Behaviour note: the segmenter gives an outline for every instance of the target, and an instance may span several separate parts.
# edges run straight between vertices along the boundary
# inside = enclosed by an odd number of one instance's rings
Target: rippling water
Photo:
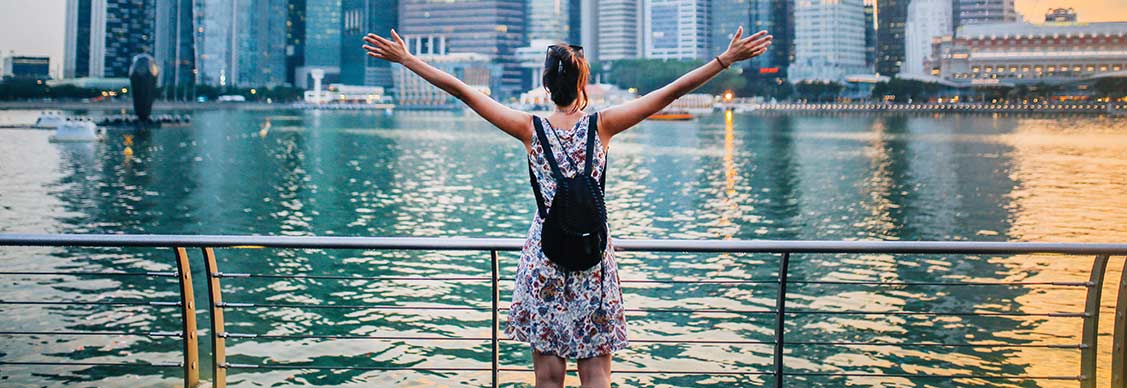
[[[1093,117],[1024,117],[977,115],[737,115],[729,120],[717,113],[689,122],[649,122],[615,139],[611,147],[608,204],[615,238],[1056,241],[1127,242],[1127,121]],[[457,113],[248,112],[196,111],[192,127],[159,129],[135,138],[128,158],[120,133],[99,144],[49,144],[46,130],[0,129],[0,233],[109,233],[524,237],[534,208],[521,146],[476,117]],[[1076,350],[1036,348],[939,348],[819,345],[793,347],[786,358],[789,371],[810,372],[1078,375],[1080,359]],[[1086,281],[1092,258],[1051,256],[794,255],[791,266],[793,280],[906,281]],[[788,318],[788,341],[1079,343],[1080,319],[1035,317],[799,316]],[[795,284],[788,302],[793,309],[891,311],[1082,312],[1082,287],[890,287]],[[229,340],[229,362],[251,364],[296,363],[390,367],[480,367],[489,360],[488,342],[261,339]],[[364,276],[486,276],[489,257],[480,253],[225,249],[217,252],[222,272]],[[241,333],[382,335],[399,333],[488,337],[487,312],[247,308],[228,311],[228,331]],[[224,279],[227,302],[318,304],[386,304],[489,307],[489,283],[305,279]],[[177,362],[178,340],[117,335],[108,338],[3,336],[0,361]],[[4,306],[0,330],[63,330],[177,331],[178,311],[172,308],[81,306]],[[51,277],[1,276],[0,298],[11,300],[176,300],[175,284],[163,279],[86,276]],[[0,248],[0,271],[173,271],[169,249]],[[770,255],[623,253],[620,259],[623,279],[772,279],[779,259]],[[637,343],[615,357],[620,369],[769,371],[770,345],[684,345]],[[627,315],[633,339],[718,339],[770,341],[771,315],[637,313]],[[632,284],[624,289],[629,307],[773,309],[773,284]],[[397,384],[407,386],[479,385],[488,382],[488,373],[233,370],[228,381],[238,386]],[[165,386],[177,383],[178,369],[7,367],[0,371],[0,385],[47,385],[93,380],[100,386]],[[627,386],[754,385],[770,382],[771,377],[619,374],[614,379]],[[932,379],[791,376],[792,385],[950,386],[951,382]],[[960,386],[1073,386],[1075,382],[963,379]],[[529,351],[518,343],[505,342],[503,365],[529,367]],[[199,305],[205,305],[201,258],[192,251]],[[0,122],[32,122],[35,113],[0,110]],[[1103,320],[1101,360],[1109,360],[1110,318]],[[502,380],[515,385],[531,384],[530,374],[505,373]],[[504,277],[515,272],[516,254],[501,256]],[[206,334],[201,345],[204,379],[209,379]],[[1105,288],[1105,312],[1115,299],[1112,279]],[[1118,279],[1123,258],[1115,258],[1108,278]]]

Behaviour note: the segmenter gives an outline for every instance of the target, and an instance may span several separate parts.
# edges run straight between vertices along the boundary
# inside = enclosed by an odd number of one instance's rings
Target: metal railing
[[[753,375],[772,376],[774,387],[786,387],[789,377],[848,377],[1007,380],[1074,380],[1083,388],[1096,388],[1101,293],[1111,256],[1127,256],[1127,244],[960,242],[893,242],[763,241],[615,240],[618,251],[770,254],[779,258],[777,275],[772,279],[725,280],[721,279],[669,280],[622,279],[622,283],[775,284],[774,309],[749,310],[727,309],[627,308],[628,313],[671,312],[701,314],[735,314],[743,316],[772,316],[772,341],[631,339],[633,343],[746,345],[772,346],[771,370],[615,370],[619,374]],[[182,330],[174,333],[147,333],[151,336],[173,336],[182,338],[183,362],[175,365],[127,363],[113,365],[182,367],[185,386],[195,386],[199,380],[194,295],[187,249],[192,248],[202,251],[208,293],[213,387],[225,387],[228,371],[243,369],[337,370],[369,371],[418,370],[437,372],[490,372],[490,386],[498,386],[500,372],[531,372],[529,368],[507,367],[500,364],[500,313],[508,309],[500,306],[500,284],[502,279],[497,253],[521,250],[524,240],[510,239],[314,237],[135,235],[32,235],[0,234],[0,246],[152,247],[173,249],[177,273],[89,272],[96,275],[177,277],[179,285],[179,302],[147,302],[154,306],[180,306]],[[803,254],[947,254],[986,255],[1052,254],[1093,256],[1088,282],[1046,281],[850,281],[791,279],[792,267]],[[931,342],[788,341],[786,336],[789,316],[864,316],[966,317],[971,316],[1037,317],[1045,319],[1082,319],[1079,344]],[[786,349],[817,346],[931,348],[1040,348],[1073,349],[1080,353],[1078,375],[1033,375],[966,373],[949,374],[927,373],[819,372],[787,369]],[[868,286],[1003,287],[1051,286],[1086,289],[1083,312],[893,311],[795,309],[788,306],[788,285],[864,285]],[[220,270],[216,252],[218,248],[332,249],[489,252],[490,270],[489,277],[375,277],[308,274],[228,273]],[[489,367],[393,367],[340,365],[246,364],[228,362],[228,340],[267,339],[470,341],[488,342],[492,356]],[[255,308],[483,311],[490,313],[491,335],[486,337],[240,333],[229,331],[224,311]],[[353,304],[251,303],[224,301],[223,281],[248,278],[348,280],[416,280],[462,282],[481,281],[491,284],[490,307],[456,306]],[[1114,388],[1127,388],[1127,269],[1118,283],[1119,294],[1115,307],[1111,383]],[[81,305],[91,303],[110,305],[135,305],[143,302],[15,301],[0,297],[0,306],[20,304]],[[0,336],[29,335],[119,335],[125,332],[32,332],[2,331]],[[0,365],[55,365],[94,366],[99,363],[42,362],[0,359]],[[8,271],[0,275],[39,276],[85,274],[78,272],[30,272]]]

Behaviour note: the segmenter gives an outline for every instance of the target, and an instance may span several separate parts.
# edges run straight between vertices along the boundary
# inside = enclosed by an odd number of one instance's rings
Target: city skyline
[[[65,44],[65,14],[66,0],[44,0],[40,1],[0,0],[5,10],[0,17],[0,58],[12,55],[49,56],[52,77],[59,78],[63,72],[63,55]],[[1092,0],[1074,1],[1052,0],[1016,0],[1016,10],[1029,22],[1040,22],[1045,11],[1055,7],[1073,7],[1079,15],[1079,22],[1127,21],[1127,0]]]

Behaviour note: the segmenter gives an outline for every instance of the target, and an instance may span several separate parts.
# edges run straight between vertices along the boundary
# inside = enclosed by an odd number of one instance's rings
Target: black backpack
[[[601,263],[608,239],[606,210],[604,200],[605,168],[601,180],[597,181],[592,177],[595,139],[597,135],[597,114],[591,114],[589,118],[584,169],[580,172],[569,156],[564,156],[577,172],[575,176],[570,178],[563,176],[556,161],[544,129],[538,116],[533,119],[535,131],[558,187],[551,208],[547,210],[530,161],[529,172],[540,216],[544,220],[541,239],[542,251],[548,259],[566,271],[584,271]]]

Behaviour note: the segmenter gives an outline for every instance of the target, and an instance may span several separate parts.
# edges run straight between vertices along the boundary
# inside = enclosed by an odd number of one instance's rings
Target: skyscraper
[[[659,59],[702,59],[711,57],[710,53],[709,0],[646,0],[643,28],[645,36],[645,57]]]
[[[404,0],[399,2],[399,32],[405,38],[412,35],[425,36],[441,36],[446,43],[448,53],[477,53],[485,55],[503,66],[502,89],[496,92],[503,96],[519,94],[524,77],[516,57],[517,48],[525,46],[527,41],[527,20],[526,6],[524,0],[453,0],[438,2],[427,0]]]
[[[304,65],[305,59],[306,7],[306,0],[287,0],[286,9],[285,34],[286,34],[285,69],[285,83],[293,85],[298,69]]]
[[[909,0],[879,0],[877,4],[877,18],[878,22],[877,35],[877,50],[876,71],[881,74],[892,75],[899,73],[904,60],[905,52],[905,27]]]
[[[577,0],[528,0],[528,37],[529,41],[540,40],[548,40],[556,42],[565,42],[573,44],[580,44],[581,38],[581,2]]]
[[[877,56],[877,46],[876,5],[876,0],[865,0],[865,38],[866,60],[866,68],[875,69]]]
[[[198,19],[196,27],[198,32],[197,47],[199,54],[199,83],[218,86],[226,86],[233,83],[234,75],[237,64],[234,47],[237,37],[234,23],[237,12],[237,5],[235,0],[197,0],[197,11]]]
[[[789,70],[789,78],[793,81],[841,81],[846,75],[866,73],[865,58],[864,6],[861,0],[806,0],[795,3],[795,59]]]
[[[240,86],[253,87],[282,85],[286,80],[287,35],[286,37],[287,0],[238,0],[235,7],[234,28],[236,38],[232,46],[233,51],[232,55],[236,64],[230,84]]]
[[[68,0],[66,6],[66,40],[64,52],[64,78],[87,77],[101,77],[124,78],[128,76],[133,57],[140,54],[153,55],[161,69],[159,84],[171,92],[179,86],[192,85],[195,79],[196,56],[193,1],[188,0]]]
[[[599,60],[611,60],[641,58],[645,46],[643,26],[644,22],[643,4],[644,0],[602,0],[597,2],[598,23],[596,29],[598,52]]]
[[[378,86],[388,88],[392,86],[391,64],[386,61],[370,57],[359,47],[364,44],[362,39],[369,32],[388,37],[390,32],[399,22],[399,11],[396,0],[342,0],[341,5],[341,28],[339,49],[341,82],[350,85]],[[397,30],[399,34],[404,34],[403,30]]]
[[[598,15],[598,0],[580,0],[579,20],[580,32],[580,43],[585,49],[585,55],[589,61],[599,61],[598,34],[598,26],[599,22]]]
[[[749,61],[748,65],[753,77],[778,80],[786,78],[789,65],[794,61],[795,53],[794,39],[795,35],[794,24],[794,2],[789,0],[751,0],[751,21],[749,25],[745,25],[745,34],[753,34],[761,30],[766,30],[773,36],[772,47],[764,54]]]
[[[63,78],[90,77],[91,21],[91,0],[67,0],[66,11]]]
[[[309,88],[309,72],[313,69],[319,69],[325,72],[324,82],[330,83],[339,82],[340,78],[342,52],[342,0],[306,0],[303,66],[299,67],[295,75],[294,86],[301,88]],[[355,40],[349,47],[352,51],[362,53],[359,48],[360,40]]]
[[[193,0],[156,0],[155,39],[154,56],[161,69],[160,84],[164,86],[165,97],[182,99],[187,98],[191,90],[187,87],[196,84],[196,33]]]
[[[924,62],[929,59],[932,52],[932,42],[935,37],[949,36],[952,32],[952,4],[950,0],[913,0],[909,6],[906,31],[906,60],[901,69],[901,74],[916,76],[923,76],[928,75],[930,71],[925,71]]]
[[[955,26],[981,24],[1016,22],[1020,19],[1015,8],[1014,0],[954,0],[954,13],[953,17]]]
[[[140,54],[154,54],[156,14],[155,0],[130,1],[126,0],[69,0],[67,4],[67,20],[76,24],[66,26],[67,49],[64,70],[64,77],[127,77],[133,56]]]
[[[741,26],[750,31],[757,31],[752,23],[752,10],[757,0],[713,0],[711,5],[710,14],[711,24],[709,42],[711,55],[717,55],[727,48],[735,31]]]

